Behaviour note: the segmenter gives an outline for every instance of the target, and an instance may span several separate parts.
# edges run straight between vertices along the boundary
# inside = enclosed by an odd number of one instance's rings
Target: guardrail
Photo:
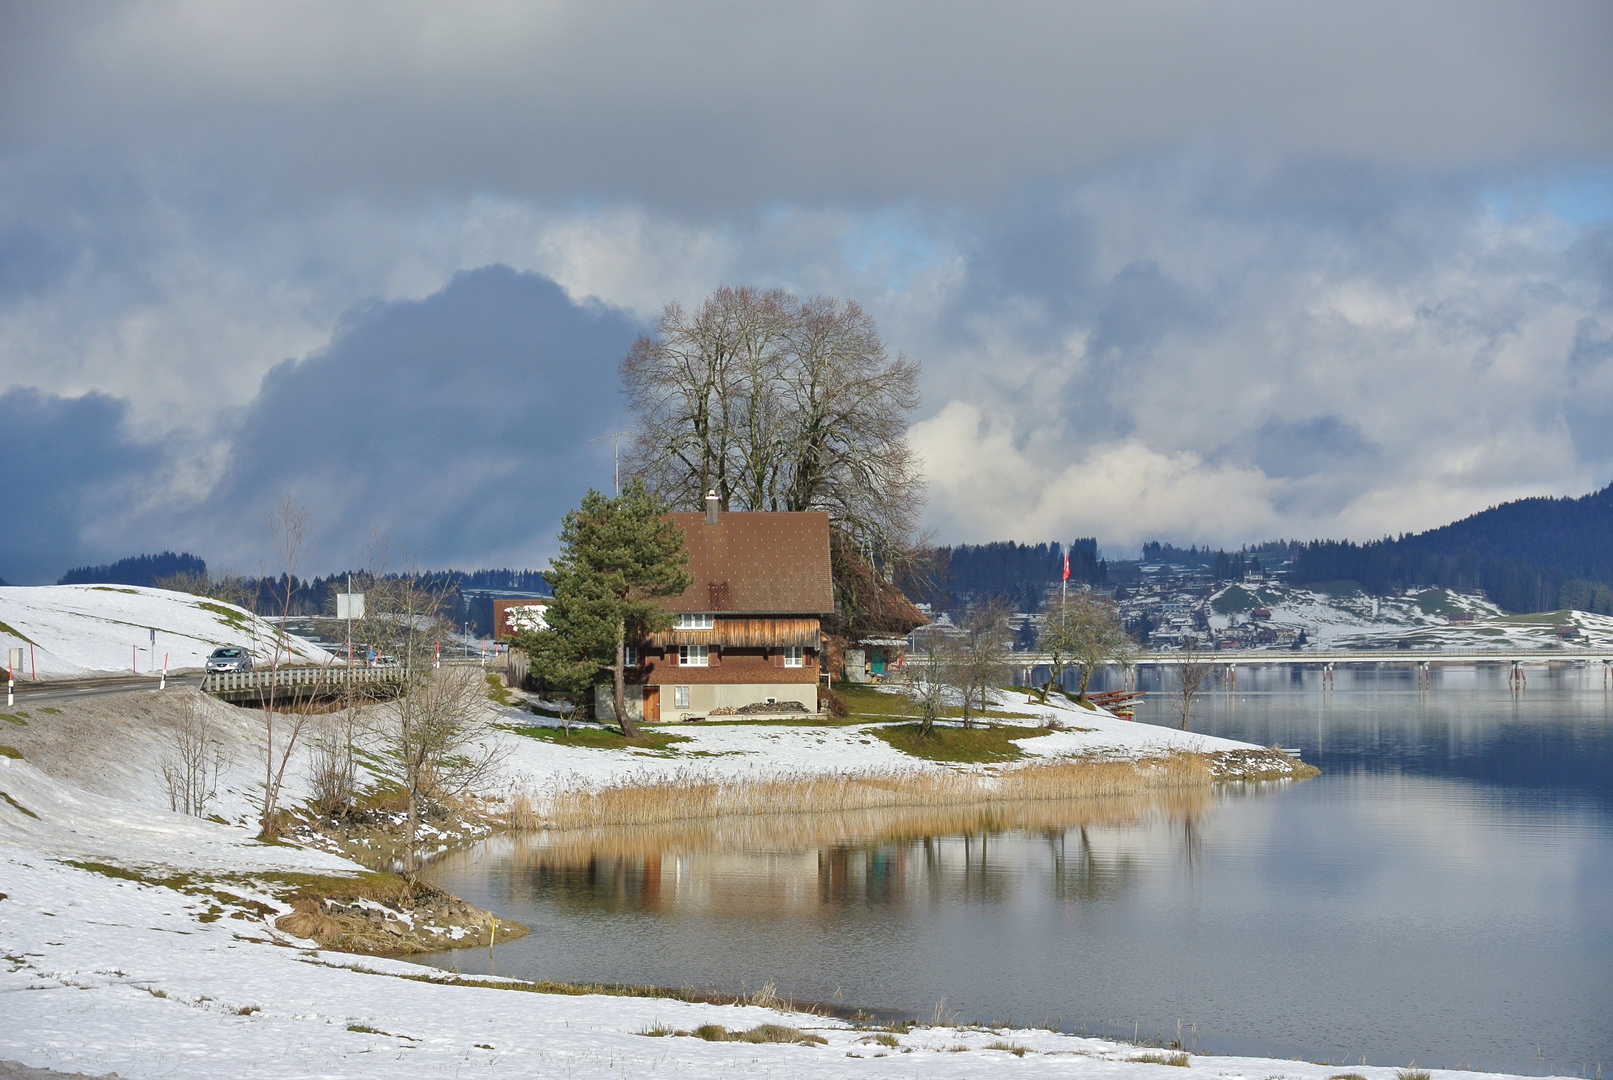
[[[260,696],[267,692],[285,690],[292,697],[318,696],[322,694],[334,695],[353,685],[386,685],[402,682],[403,668],[299,667],[295,668],[261,669],[244,672],[215,672],[204,675],[201,688],[204,692],[227,698],[237,697]]]

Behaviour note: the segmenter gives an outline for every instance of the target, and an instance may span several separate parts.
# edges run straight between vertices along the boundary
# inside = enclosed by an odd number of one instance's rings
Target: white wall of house
[[[796,682],[773,684],[688,684],[689,703],[686,707],[678,705],[675,685],[669,684],[660,686],[660,722],[677,722],[683,715],[704,716],[719,707],[735,708],[769,702],[798,702],[810,712],[817,712],[817,684]],[[609,685],[596,686],[595,701],[595,717],[604,722],[616,722],[612,691]],[[624,705],[630,717],[640,723],[643,719],[643,689],[641,685],[630,684],[625,688]]]

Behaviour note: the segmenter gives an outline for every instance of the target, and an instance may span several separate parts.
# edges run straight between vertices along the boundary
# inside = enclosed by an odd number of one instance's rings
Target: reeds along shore
[[[833,814],[880,809],[978,807],[1031,802],[1068,802],[1208,787],[1228,775],[1215,767],[1211,755],[1180,753],[1140,761],[1064,760],[1026,764],[991,772],[918,769],[795,775],[765,778],[718,778],[687,770],[669,777],[632,778],[597,788],[570,788],[554,791],[538,814],[527,810],[528,820],[511,822],[560,830],[657,825],[694,820],[758,815]]]

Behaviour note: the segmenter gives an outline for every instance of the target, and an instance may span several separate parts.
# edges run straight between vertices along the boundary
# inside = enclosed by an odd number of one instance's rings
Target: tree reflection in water
[[[1029,882],[1044,882],[1054,900],[1076,902],[1110,898],[1124,891],[1139,873],[1139,858],[1119,839],[1145,823],[1166,823],[1180,839],[1182,857],[1192,866],[1200,856],[1200,819],[1215,796],[1205,790],[1119,799],[996,805],[976,810],[871,811],[846,815],[787,815],[701,822],[677,828],[534,834],[510,840],[501,862],[517,871],[506,877],[515,898],[599,911],[765,913],[785,910],[898,907],[919,903],[1001,904]],[[1039,840],[1046,859],[1026,854],[1040,849],[1028,840]]]

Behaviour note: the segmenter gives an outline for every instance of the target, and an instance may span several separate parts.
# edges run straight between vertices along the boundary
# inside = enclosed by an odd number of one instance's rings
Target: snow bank
[[[208,598],[150,588],[107,585],[69,585],[36,587],[0,587],[0,662],[14,646],[24,649],[24,669],[18,675],[73,676],[101,673],[144,673],[160,670],[166,654],[170,670],[199,667],[214,648],[228,644],[247,648],[261,661],[271,658],[275,630],[271,624],[244,609]],[[298,661],[326,664],[334,659],[328,652],[293,636],[289,639]]]

